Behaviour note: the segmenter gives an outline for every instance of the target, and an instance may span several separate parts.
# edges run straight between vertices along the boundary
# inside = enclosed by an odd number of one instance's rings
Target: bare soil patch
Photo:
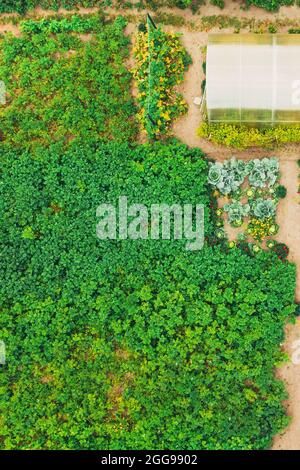
[[[19,26],[11,24],[0,24],[0,34],[3,34],[10,33],[17,37],[21,35],[20,29]]]

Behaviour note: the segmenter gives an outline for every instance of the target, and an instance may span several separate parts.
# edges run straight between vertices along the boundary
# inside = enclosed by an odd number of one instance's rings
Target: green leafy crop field
[[[129,53],[129,38],[124,35],[125,20],[120,17],[112,23],[104,24],[101,17],[82,18],[74,16],[68,20],[59,20],[39,22],[29,21],[23,24],[23,35],[19,37],[5,36],[0,45],[0,76],[5,83],[8,94],[6,106],[0,109],[0,124],[2,140],[18,145],[31,147],[52,142],[61,139],[67,140],[100,137],[104,139],[133,140],[136,135],[135,108],[131,92],[131,75],[124,63]],[[90,34],[96,32],[85,40],[79,34]]]

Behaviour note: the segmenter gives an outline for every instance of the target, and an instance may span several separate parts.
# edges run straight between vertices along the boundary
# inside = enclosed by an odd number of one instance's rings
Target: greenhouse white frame
[[[209,122],[223,122],[256,125],[266,125],[300,123],[300,34],[236,34],[216,33],[208,36],[206,67],[206,109]]]

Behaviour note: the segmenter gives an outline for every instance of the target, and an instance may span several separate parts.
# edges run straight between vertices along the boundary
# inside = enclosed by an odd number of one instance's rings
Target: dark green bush
[[[296,316],[300,316],[300,304],[298,303],[297,302],[296,307],[295,314]]]
[[[285,198],[287,193],[287,190],[285,186],[281,185],[279,185],[276,189],[276,196],[279,198]]]
[[[276,243],[272,249],[272,251],[276,253],[276,254],[280,260],[285,260],[287,257],[289,253],[289,249],[287,245],[283,243]]]
[[[249,7],[253,5],[264,9],[270,11],[276,11],[282,6],[289,6],[294,4],[296,0],[244,0],[245,2],[246,7]]]
[[[210,0],[210,3],[215,6],[219,7],[220,9],[224,9],[225,5],[225,4],[224,0]]]
[[[138,27],[138,30],[141,32],[147,32],[147,28],[145,23],[140,23]]]

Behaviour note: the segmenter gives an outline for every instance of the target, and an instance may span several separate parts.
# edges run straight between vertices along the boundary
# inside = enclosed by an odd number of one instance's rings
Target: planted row
[[[187,111],[187,105],[181,94],[177,91],[177,87],[183,80],[185,72],[192,60],[181,43],[179,34],[167,33],[158,28],[154,29],[150,24],[146,30],[138,32],[134,49],[135,62],[136,62],[133,74],[138,86],[138,101],[140,106],[140,110],[138,116],[142,129],[146,131],[150,139],[152,139],[169,134],[172,124],[176,119]]]

